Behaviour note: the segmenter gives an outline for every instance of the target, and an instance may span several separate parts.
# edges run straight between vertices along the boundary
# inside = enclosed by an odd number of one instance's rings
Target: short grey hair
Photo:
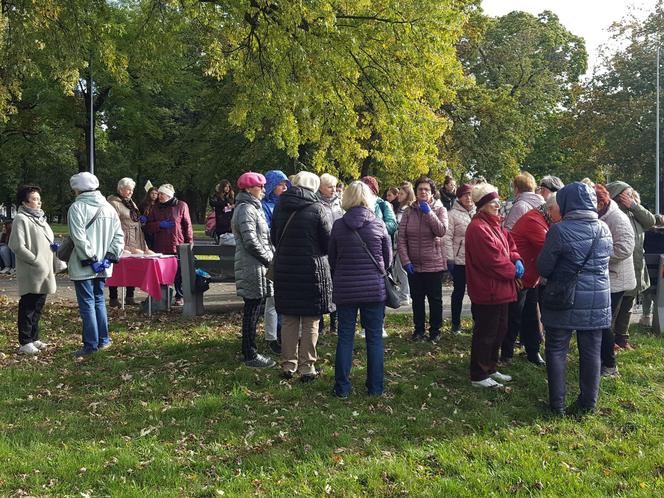
[[[117,191],[119,192],[123,189],[128,187],[132,189],[134,189],[136,185],[135,181],[129,177],[125,177],[125,178],[120,179],[117,185]]]
[[[330,174],[326,173],[325,173],[321,175],[320,176],[320,186],[332,186],[336,187],[338,180],[336,177]]]
[[[353,181],[344,191],[344,193],[341,204],[343,210],[346,211],[357,206],[364,206],[374,213],[375,205],[375,200],[376,198],[370,188],[364,183],[360,181]]]
[[[546,208],[548,209],[558,205],[556,197],[556,192],[552,192],[545,202],[546,204]]]

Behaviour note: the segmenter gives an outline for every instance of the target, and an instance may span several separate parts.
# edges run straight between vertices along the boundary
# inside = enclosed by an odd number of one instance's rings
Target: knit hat
[[[379,192],[379,186],[378,182],[376,178],[372,176],[364,176],[359,180],[369,186],[374,195],[378,196]]]
[[[468,184],[464,184],[457,188],[456,194],[457,198],[458,198],[468,193],[472,193],[473,187],[473,185]]]
[[[612,199],[614,199],[620,195],[626,188],[631,188],[629,184],[621,181],[615,181],[606,185],[606,189],[607,189]]]
[[[158,192],[162,193],[170,197],[170,198],[174,197],[175,192],[174,187],[170,184],[163,184],[159,187]]]
[[[242,174],[237,181],[237,186],[242,190],[258,186],[262,186],[266,184],[266,180],[265,176],[259,173],[250,171]]]
[[[546,188],[552,192],[556,192],[565,186],[559,177],[548,175],[541,179],[539,186]]]
[[[304,188],[310,190],[314,192],[318,191],[320,185],[320,181],[319,177],[315,174],[310,172],[302,171],[297,173],[292,180],[292,185],[298,187]]]
[[[483,206],[493,200],[499,198],[497,188],[490,184],[486,183],[482,183],[474,186],[472,192],[472,198],[478,210]]]
[[[72,189],[80,192],[91,191],[96,190],[99,186],[99,181],[96,176],[91,173],[87,172],[82,172],[72,176],[70,179],[70,185]]]
[[[594,188],[597,198],[598,210],[604,209],[610,202],[611,198],[609,192],[606,187],[600,184],[595,184]]]

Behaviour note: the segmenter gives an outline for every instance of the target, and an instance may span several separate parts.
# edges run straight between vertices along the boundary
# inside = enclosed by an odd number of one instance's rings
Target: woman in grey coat
[[[236,248],[234,265],[237,293],[244,301],[242,332],[242,353],[244,362],[248,367],[259,368],[271,367],[275,365],[274,360],[258,353],[256,345],[256,327],[265,305],[265,299],[272,295],[272,285],[266,276],[267,268],[273,259],[273,252],[270,240],[270,234],[261,202],[264,192],[266,180],[261,173],[247,172],[239,177],[237,184],[241,191],[236,198],[235,208],[231,222],[232,230],[236,240]]]
[[[56,283],[53,268],[53,251],[58,249],[54,241],[54,236],[41,208],[40,188],[36,186],[23,186],[18,189],[16,201],[19,206],[8,245],[16,255],[16,272],[20,297],[18,308],[18,329],[20,346],[19,351],[25,354],[36,354],[47,345],[39,338],[39,322],[47,294],[55,293]]]

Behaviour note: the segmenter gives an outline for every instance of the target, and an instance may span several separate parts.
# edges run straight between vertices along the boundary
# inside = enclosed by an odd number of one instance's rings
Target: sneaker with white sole
[[[19,351],[21,353],[31,355],[37,354],[39,353],[39,349],[32,343],[28,343],[20,346]]]
[[[471,381],[471,383],[473,387],[484,388],[499,388],[504,386],[493,379],[490,377],[487,378],[481,381]]]
[[[0,274],[8,274],[10,272],[11,268],[7,267],[0,270]]]
[[[510,382],[512,379],[512,377],[508,375],[501,373],[497,371],[489,376],[496,381],[505,383],[506,382]]]
[[[15,275],[16,271],[16,269],[15,268],[11,268],[9,272],[8,271],[8,275],[12,276]]]
[[[366,336],[366,331],[365,329],[361,329],[360,333],[359,331],[359,335],[361,338],[365,338]],[[382,336],[383,338],[387,338],[389,336],[384,328],[382,330]]]
[[[47,344],[42,342],[42,341],[37,340],[32,343],[37,349],[41,350],[47,348],[48,346]]]

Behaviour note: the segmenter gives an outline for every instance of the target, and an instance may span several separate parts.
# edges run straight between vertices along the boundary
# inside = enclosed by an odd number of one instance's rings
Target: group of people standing
[[[449,176],[440,192],[428,176],[388,189],[381,199],[377,179],[368,175],[344,187],[334,176],[303,171],[290,177],[277,169],[265,173],[246,172],[237,179],[238,195],[227,180],[220,183],[209,205],[215,210],[217,234],[232,233],[236,242],[235,273],[237,292],[244,300],[241,355],[247,367],[274,367],[275,361],[258,352],[256,326],[263,315],[268,350],[280,355],[281,376],[309,381],[319,377],[316,346],[325,315],[330,315],[330,330],[337,333],[334,394],[344,399],[351,391],[350,376],[357,315],[367,344],[367,393],[383,394],[383,349],[387,272],[400,283],[402,303],[413,305],[413,341],[439,342],[443,324],[442,284],[445,270],[452,274],[451,329],[454,334],[462,333],[461,310],[466,289],[470,298],[473,323],[470,368],[471,385],[483,388],[500,387],[512,377],[497,370],[498,364],[509,365],[519,338],[529,362],[547,367],[550,409],[559,414],[565,411],[565,374],[571,333],[576,332],[580,356],[580,394],[572,410],[591,411],[596,406],[600,377],[617,377],[616,352],[631,349],[628,331],[634,297],[650,287],[644,260],[644,233],[657,223],[627,183],[616,181],[605,186],[586,179],[566,185],[556,176],[545,176],[539,183],[526,171],[512,179],[514,200],[505,217],[498,190],[484,180],[457,186]],[[103,285],[122,254],[152,252],[176,255],[178,244],[193,243],[193,232],[187,204],[177,198],[170,183],[149,191],[139,207],[132,200],[135,183],[130,177],[119,180],[116,193],[104,199],[95,175],[80,172],[69,180],[76,197],[69,210],[68,223],[74,250],[67,262],[83,322],[83,345],[77,356],[86,356],[110,346]],[[17,191],[18,212],[7,244],[15,255],[20,298],[18,320],[20,352],[36,354],[47,345],[39,339],[39,319],[47,294],[55,292],[55,254],[59,248],[41,210],[40,187],[24,186]],[[178,269],[175,304],[183,303]],[[110,305],[117,305],[117,289],[110,288]],[[127,289],[127,303],[134,303],[133,289]],[[544,338],[546,343],[544,358],[539,352]]]

